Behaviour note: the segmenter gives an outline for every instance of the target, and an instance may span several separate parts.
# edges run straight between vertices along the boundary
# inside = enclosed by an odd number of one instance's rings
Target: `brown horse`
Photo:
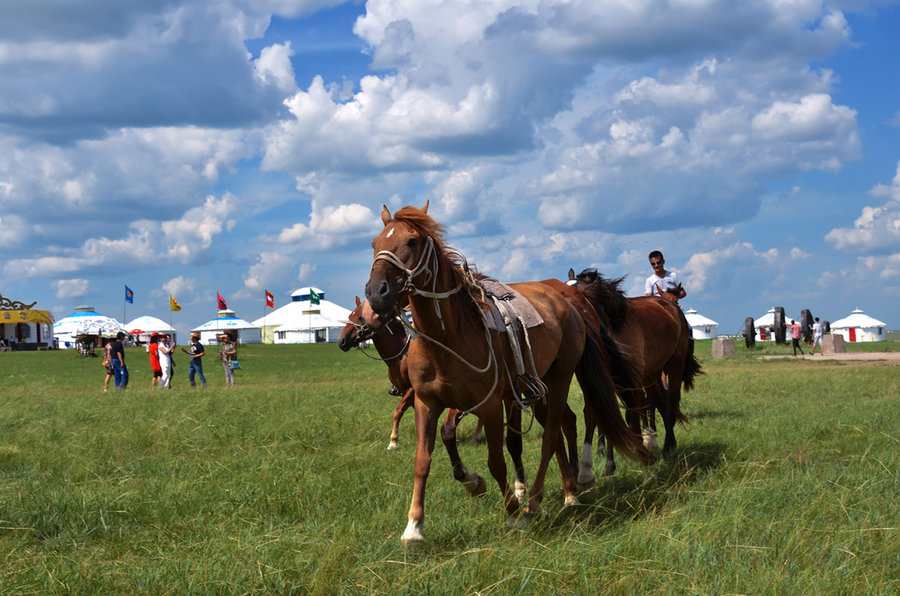
[[[693,352],[693,341],[690,336],[690,328],[676,300],[654,296],[626,298],[621,288],[622,278],[607,280],[594,269],[586,269],[576,277],[570,268],[569,278],[575,280],[574,287],[580,289],[599,312],[603,313],[609,322],[613,337],[625,354],[636,367],[636,388],[631,389],[620,387],[620,392],[632,395],[631,402],[641,403],[645,394],[651,406],[660,409],[667,433],[661,455],[665,458],[671,457],[677,445],[674,433],[674,424],[688,420],[680,410],[681,386],[687,391],[693,388],[694,377],[702,372]],[[582,456],[579,482],[593,479],[590,468],[593,427],[586,419],[585,447]],[[615,467],[611,449],[607,450],[607,474],[611,474]],[[662,381],[663,373],[668,378],[667,387]]]
[[[410,338],[401,321],[395,316],[381,317],[373,312],[367,301],[361,302],[356,296],[356,307],[349,315],[349,321],[339,334],[338,347],[345,352],[365,341],[372,341],[380,357],[388,366],[390,382],[401,392],[401,398],[393,414],[393,426],[388,450],[395,450],[399,448],[398,440],[399,424],[404,411],[414,404],[414,394],[409,380],[406,356]],[[464,485],[471,495],[477,496],[485,492],[485,481],[477,475],[468,471],[459,457],[456,439],[456,430],[460,417],[456,410],[448,409],[447,415],[441,429],[441,435],[451,461],[454,477]],[[480,419],[475,432],[476,438],[480,433],[482,428]]]
[[[558,291],[537,281],[511,285],[533,305],[543,323],[515,335],[519,345],[532,347],[524,358],[528,373],[515,376],[519,363],[508,333],[491,330],[484,317],[489,305],[461,256],[445,246],[442,227],[427,214],[427,203],[423,209],[403,207],[393,217],[385,205],[382,211],[383,231],[373,240],[374,258],[365,296],[379,314],[393,313],[408,300],[417,339],[411,343],[408,353],[409,378],[414,389],[417,438],[413,495],[402,543],[423,541],[424,499],[439,414],[448,407],[476,415],[483,421],[488,450],[488,466],[501,491],[511,522],[518,521],[521,505],[509,487],[503,447],[505,410],[513,429],[518,421],[509,406],[518,400],[520,378],[538,379],[546,390],[535,415],[544,427],[540,460],[525,512],[537,512],[543,496],[545,475],[551,457],[556,454],[567,504],[577,502],[575,481],[560,435],[570,385],[577,368],[583,373],[585,399],[589,399],[604,433],[615,446],[638,458],[646,455],[638,437],[629,431],[618,409],[612,382],[604,366],[589,366],[592,360],[584,357],[602,350],[586,332],[585,320]],[[506,442],[514,461],[522,440],[512,440],[512,431]]]

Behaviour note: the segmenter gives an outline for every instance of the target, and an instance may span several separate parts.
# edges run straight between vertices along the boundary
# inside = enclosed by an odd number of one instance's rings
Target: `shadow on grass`
[[[639,470],[610,477],[598,477],[596,488],[579,496],[582,506],[561,508],[556,515],[545,516],[538,524],[553,532],[575,523],[604,528],[630,522],[651,513],[666,509],[685,490],[722,465],[727,446],[723,443],[708,442],[691,444],[679,448],[674,458],[659,461]],[[558,498],[562,500],[561,491],[553,491],[545,500]]]

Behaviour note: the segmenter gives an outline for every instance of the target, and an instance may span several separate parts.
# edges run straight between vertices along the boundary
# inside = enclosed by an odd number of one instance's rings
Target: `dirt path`
[[[900,352],[862,352],[823,354],[810,355],[807,351],[805,355],[796,357],[804,360],[825,361],[854,361],[875,364],[900,365]],[[790,355],[771,355],[760,357],[765,359],[782,358],[794,358]]]

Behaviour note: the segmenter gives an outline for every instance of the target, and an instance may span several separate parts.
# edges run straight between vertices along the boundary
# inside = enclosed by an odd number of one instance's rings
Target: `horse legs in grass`
[[[393,416],[393,424],[389,444],[387,450],[395,450],[399,448],[398,440],[399,434],[399,427],[400,421],[404,413],[409,407],[413,405],[414,399],[414,391],[410,388],[403,394],[394,411]]]
[[[471,496],[481,496],[486,490],[485,480],[476,473],[468,471],[462,461],[458,451],[456,431],[461,415],[456,409],[448,409],[445,420],[441,427],[441,437],[447,451],[452,467],[454,478],[462,484]]]
[[[424,502],[426,485],[432,459],[439,412],[430,408],[416,396],[414,405],[417,441],[414,468],[414,483],[413,494],[409,511],[407,527],[401,537],[401,543],[405,545],[423,542],[422,530],[424,519]]]

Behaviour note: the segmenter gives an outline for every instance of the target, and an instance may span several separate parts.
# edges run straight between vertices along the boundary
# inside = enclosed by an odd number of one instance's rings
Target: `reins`
[[[462,284],[443,292],[437,292],[437,271],[440,263],[435,248],[433,239],[429,236],[419,261],[413,269],[406,267],[405,263],[391,251],[383,250],[375,255],[373,263],[384,259],[405,273],[406,279],[403,290],[407,291],[409,296],[420,296],[433,299],[436,315],[440,323],[442,332],[446,332],[439,301],[454,295],[462,289]],[[449,353],[475,373],[482,374],[494,367],[494,380],[491,388],[483,400],[471,408],[460,413],[460,419],[478,409],[490,399],[499,384],[499,372],[490,331],[483,317],[482,322],[489,354],[487,364],[482,368],[471,363],[451,347],[415,328],[398,313],[398,317],[410,336],[419,336]],[[414,278],[425,274],[424,284],[431,282],[431,290],[423,290],[415,285]],[[471,280],[471,273],[464,267],[467,276]],[[431,267],[433,262],[434,271]]]

